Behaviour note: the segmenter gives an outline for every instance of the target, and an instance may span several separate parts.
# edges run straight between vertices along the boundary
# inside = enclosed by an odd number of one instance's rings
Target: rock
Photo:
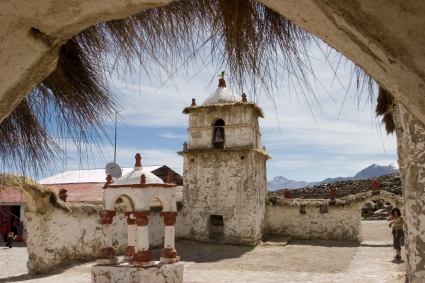
[[[376,209],[376,205],[371,201],[367,202],[363,205],[361,209],[362,211],[362,213],[366,213],[370,211],[374,211]]]
[[[374,212],[374,217],[382,217],[389,216],[391,212],[390,210],[386,209],[380,209]]]

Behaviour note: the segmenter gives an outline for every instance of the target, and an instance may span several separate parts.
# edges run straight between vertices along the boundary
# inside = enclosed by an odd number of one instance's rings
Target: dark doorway
[[[218,240],[219,241],[224,239],[224,223],[223,216],[221,215],[210,215],[210,239]]]

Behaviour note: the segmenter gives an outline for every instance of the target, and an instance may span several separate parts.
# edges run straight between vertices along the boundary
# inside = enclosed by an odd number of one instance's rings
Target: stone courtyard
[[[184,282],[188,283],[195,282],[375,282],[405,282],[405,263],[404,248],[401,262],[393,260],[392,238],[386,221],[363,221],[363,243],[316,240],[291,240],[287,246],[274,246],[260,245],[256,247],[208,244],[182,240],[176,242],[176,247],[184,264]],[[95,261],[64,266],[56,271],[46,275],[27,275],[26,263],[28,256],[26,247],[16,245],[13,249],[0,249],[1,258],[0,269],[0,282],[32,282],[36,283],[71,282],[91,282],[91,268]],[[153,250],[154,258],[159,258],[161,248]]]

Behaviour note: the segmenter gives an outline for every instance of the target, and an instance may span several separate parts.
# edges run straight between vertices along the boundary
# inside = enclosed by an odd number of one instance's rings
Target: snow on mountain
[[[377,177],[380,176],[399,172],[397,164],[393,163],[387,166],[382,166],[374,164],[362,170],[353,176],[341,177],[332,178],[328,178],[320,182],[310,182],[290,180],[282,176],[278,176],[270,179],[268,179],[268,190],[272,191],[285,188],[290,189],[295,189],[318,184],[327,183],[331,183],[339,181],[352,180],[357,180]]]

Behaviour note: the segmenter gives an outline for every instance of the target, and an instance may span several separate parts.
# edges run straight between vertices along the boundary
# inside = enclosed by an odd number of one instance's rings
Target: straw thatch
[[[123,78],[132,77],[136,61],[145,70],[147,76],[158,76],[161,70],[170,76],[180,69],[190,67],[193,61],[203,64],[214,63],[218,71],[224,68],[231,74],[230,80],[241,90],[248,90],[255,101],[259,91],[263,90],[273,98],[272,92],[279,88],[281,81],[285,79],[302,88],[303,95],[315,93],[308,79],[308,75],[311,71],[308,54],[310,44],[314,38],[308,33],[277,13],[253,0],[182,0],[163,7],[147,10],[127,18],[96,24],[77,35],[61,47],[57,69],[37,87],[33,91],[0,126],[0,157],[4,164],[15,164],[17,168],[34,168],[35,172],[49,164],[54,156],[60,153],[60,148],[53,137],[62,138],[70,138],[78,147],[81,154],[84,150],[82,146],[91,142],[99,143],[104,123],[115,114],[116,100],[109,82],[112,72]],[[357,75],[357,86],[361,76]]]
[[[393,111],[395,103],[395,101],[391,94],[381,87],[380,86],[377,102],[376,111],[376,115],[379,116],[383,116],[382,121],[383,124],[385,124],[387,134],[389,134],[393,133],[395,129],[395,125],[393,115]]]
[[[267,204],[275,205],[280,206],[313,207],[325,207],[329,206],[329,199],[303,199],[297,198],[289,199],[282,196],[276,195],[269,195],[266,200]],[[341,198],[337,198],[335,202],[335,206],[343,206],[351,204],[357,202],[361,202],[372,195],[372,191],[367,191],[367,192],[351,195]],[[403,205],[403,199],[396,195],[386,191],[381,190],[380,195],[376,195],[376,198],[383,196],[390,198],[398,205]]]

